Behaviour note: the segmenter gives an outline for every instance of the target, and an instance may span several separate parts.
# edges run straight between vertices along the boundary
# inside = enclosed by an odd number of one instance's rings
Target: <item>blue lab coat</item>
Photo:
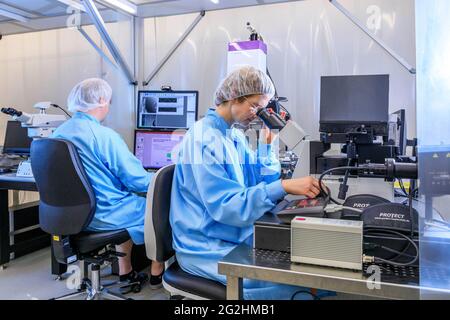
[[[96,198],[96,210],[92,221],[88,227],[89,231],[104,231],[121,229],[126,228],[134,244],[144,244],[144,219],[146,203],[146,199],[135,194],[139,192],[146,192],[153,175],[145,170],[139,160],[129,151],[128,147],[120,135],[111,129],[104,126],[94,117],[86,113],[76,112],[72,118],[57,128],[52,137],[71,141],[76,147],[95,194]]]
[[[180,148],[172,186],[170,221],[172,227],[173,244],[178,262],[182,269],[189,273],[218,281],[225,284],[226,277],[218,274],[218,262],[234,248],[246,240],[251,245],[253,230],[253,223],[266,212],[271,210],[285,194],[280,178],[280,164],[270,146],[262,144],[256,152],[250,149],[242,132],[230,128],[229,124],[211,108],[204,118],[196,123],[187,133]],[[298,287],[244,279],[244,298],[249,299],[289,299],[294,292],[302,289]],[[298,294],[297,298],[310,297]]]

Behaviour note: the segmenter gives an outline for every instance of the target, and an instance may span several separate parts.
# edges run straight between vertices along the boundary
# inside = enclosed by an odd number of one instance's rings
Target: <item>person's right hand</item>
[[[313,198],[317,197],[320,193],[319,183],[318,180],[310,176],[306,177],[295,179],[282,180],[282,185],[286,193],[290,194],[299,195],[303,195],[308,197]]]

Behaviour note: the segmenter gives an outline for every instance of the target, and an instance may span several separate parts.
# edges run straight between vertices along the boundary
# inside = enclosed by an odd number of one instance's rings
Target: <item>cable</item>
[[[61,109],[70,119],[72,117],[67,111],[58,105],[56,104],[51,104],[52,107],[53,105],[53,107]]]
[[[397,179],[399,183],[400,187],[403,192],[405,196],[405,197],[409,197],[408,193],[405,188],[403,183],[402,179]]]
[[[309,291],[303,290],[298,290],[300,291],[296,291],[291,297],[291,300],[294,300],[295,296],[300,293],[305,293],[311,295],[314,299],[315,300],[321,300],[318,296]]]
[[[338,167],[329,169],[323,172],[319,178],[319,187],[321,192],[328,196],[331,201],[336,204],[341,205],[343,204],[341,203],[340,203],[334,199],[331,195],[331,192],[329,193],[322,188],[322,181],[324,176],[333,171],[342,170],[350,170],[357,169],[357,167],[353,166],[346,166],[344,167]]]
[[[397,250],[377,244],[373,243],[367,243],[368,242],[364,243],[365,246],[369,246],[373,247],[368,249],[371,249],[380,248],[390,252],[393,253],[407,257],[411,258],[415,258],[415,256],[401,252]]]
[[[389,264],[391,264],[397,266],[407,266],[411,265],[416,262],[419,256],[419,249],[415,242],[410,238],[399,232],[393,230],[372,228],[374,229],[369,229],[365,231],[369,233],[373,231],[378,231],[378,232],[395,234],[404,238],[412,244],[416,251],[416,254],[413,260],[407,263],[400,263],[389,260],[383,259],[384,258],[374,257],[376,262],[383,262]]]

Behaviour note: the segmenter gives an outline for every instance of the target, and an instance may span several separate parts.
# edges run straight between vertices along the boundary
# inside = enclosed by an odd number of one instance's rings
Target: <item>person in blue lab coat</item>
[[[178,263],[184,271],[226,284],[226,278],[218,273],[218,262],[234,248],[245,241],[252,241],[253,223],[265,213],[269,211],[287,194],[304,195],[315,198],[319,193],[319,184],[315,178],[307,177],[298,179],[280,180],[280,166],[271,143],[275,137],[268,129],[262,134],[263,140],[256,151],[251,150],[242,131],[235,128],[236,123],[245,128],[256,116],[257,110],[266,106],[274,94],[274,87],[269,77],[264,73],[252,67],[246,66],[231,73],[219,86],[215,94],[215,108],[210,108],[205,117],[196,123],[187,133],[180,147],[172,186],[170,220],[173,233],[173,245]],[[290,299],[297,291],[303,291],[296,298],[311,298],[308,289],[253,280],[244,280],[244,299]]]
[[[96,210],[92,221],[87,228],[88,231],[102,231],[126,229],[132,239],[116,247],[117,251],[125,253],[125,257],[119,259],[120,281],[132,283],[138,281],[144,284],[148,279],[148,275],[144,273],[138,273],[132,269],[131,260],[131,250],[133,244],[144,244],[144,218],[146,203],[146,199],[135,193],[146,192],[153,175],[145,170],[140,162],[129,150],[126,144],[119,134],[101,124],[108,114],[112,95],[112,90],[108,83],[101,79],[92,78],[82,81],[73,88],[68,98],[68,107],[70,111],[75,113],[72,118],[57,128],[52,137],[71,141],[76,147],[95,194],[96,198]],[[152,260],[150,284],[153,288],[161,287],[161,282],[164,265]]]

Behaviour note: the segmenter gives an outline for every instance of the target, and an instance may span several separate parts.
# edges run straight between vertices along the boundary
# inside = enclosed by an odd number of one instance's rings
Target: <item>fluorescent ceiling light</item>
[[[29,19],[25,17],[15,13],[2,9],[0,9],[0,15],[11,19],[25,23],[29,22]]]
[[[104,2],[112,5],[124,11],[133,15],[137,15],[137,7],[133,4],[125,0],[101,0]]]
[[[85,12],[85,9],[83,5],[73,0],[56,0],[58,1],[64,4],[65,4],[70,7],[77,9],[77,10]]]
[[[85,9],[83,5],[75,1],[71,0],[56,0],[62,3],[67,5],[68,6],[84,12],[85,12]]]

